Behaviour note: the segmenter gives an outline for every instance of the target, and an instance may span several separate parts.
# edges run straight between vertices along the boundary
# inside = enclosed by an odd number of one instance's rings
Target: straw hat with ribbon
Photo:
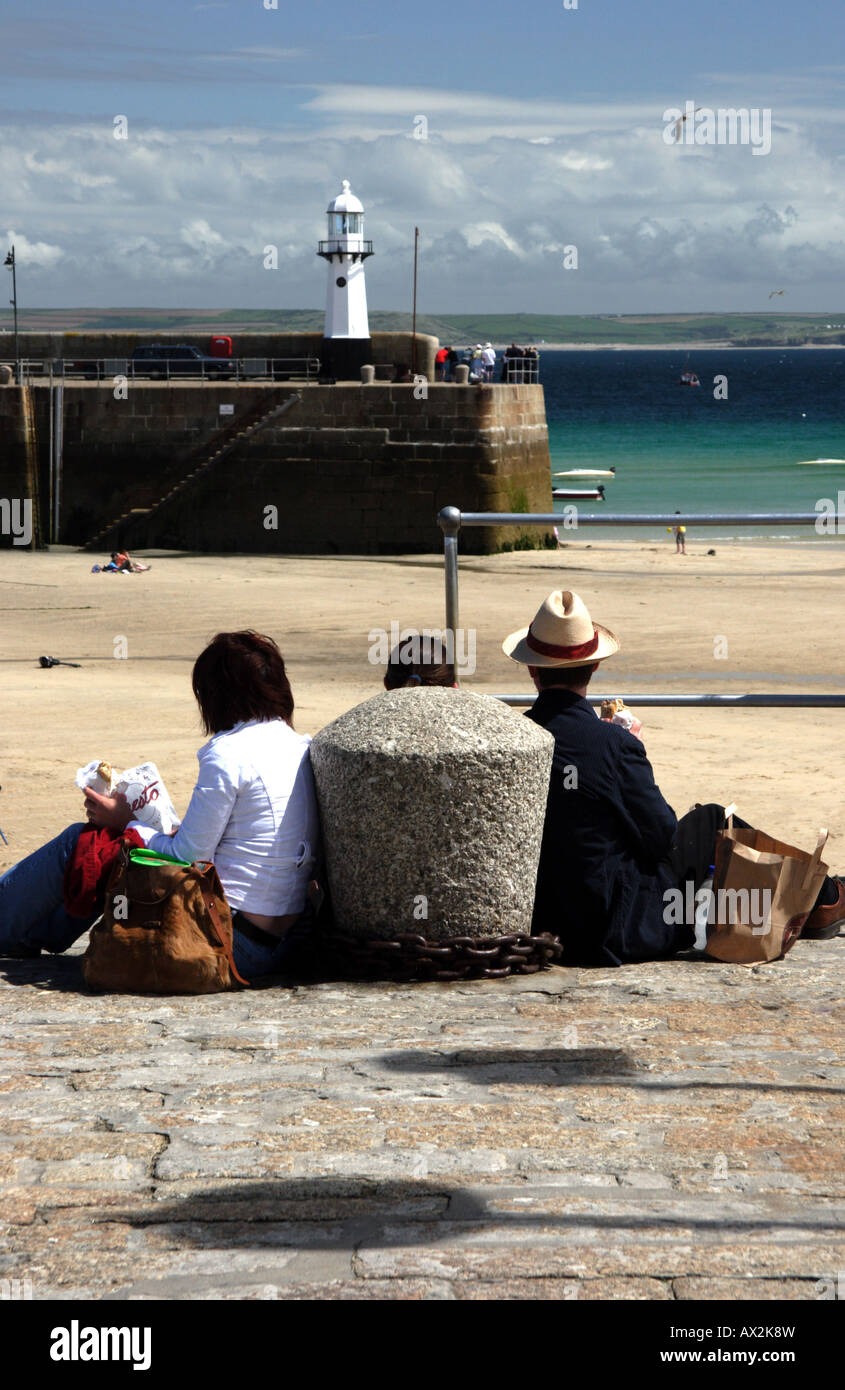
[[[554,591],[543,602],[530,625],[509,635],[501,645],[505,654],[518,663],[540,667],[565,667],[587,665],[604,660],[620,650],[620,643],[614,634],[602,626],[593,622],[584,601],[574,592]]]

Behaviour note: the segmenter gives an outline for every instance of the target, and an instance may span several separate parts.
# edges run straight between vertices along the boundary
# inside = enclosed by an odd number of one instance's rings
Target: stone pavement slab
[[[845,1267],[844,938],[800,945],[779,964],[747,968],[685,960],[597,971],[556,968],[528,978],[454,984],[279,983],[229,995],[183,998],[96,996],[82,985],[78,946],[65,957],[0,962],[0,1289],[29,1287],[35,1299],[521,1300],[820,1299]]]

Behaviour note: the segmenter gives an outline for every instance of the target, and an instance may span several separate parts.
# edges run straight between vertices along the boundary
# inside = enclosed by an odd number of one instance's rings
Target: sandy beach
[[[48,553],[0,552],[3,719],[0,820],[10,845],[0,845],[0,868],[6,868],[80,815],[74,771],[96,755],[123,767],[147,758],[156,761],[181,812],[194,784],[196,749],[204,742],[190,688],[191,662],[215,631],[250,626],[275,635],[286,657],[296,698],[296,727],[311,734],[352,705],[379,693],[382,669],[369,661],[371,630],[400,627],[443,628],[443,564],[438,557],[227,557],[150,553],[151,572],[128,577],[90,573],[92,556],[61,549]],[[461,624],[477,633],[477,670],[464,684],[479,692],[529,691],[528,679],[500,651],[502,637],[528,621],[547,592],[557,587],[573,587],[584,596],[594,617],[620,635],[623,650],[593,684],[600,694],[646,691],[845,690],[841,656],[845,626],[840,587],[845,560],[836,544],[719,543],[716,556],[707,556],[708,540],[690,540],[688,557],[677,557],[668,538],[575,543],[561,552],[523,552],[461,560]],[[646,745],[661,789],[680,815],[695,801],[737,800],[743,817],[801,845],[812,845],[819,823],[831,828],[831,867],[845,870],[845,791],[832,774],[839,711],[650,709],[642,712]],[[42,653],[80,663],[80,669],[39,667]]]

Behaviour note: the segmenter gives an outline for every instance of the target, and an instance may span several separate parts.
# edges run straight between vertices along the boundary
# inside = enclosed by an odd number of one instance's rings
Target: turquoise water
[[[797,462],[821,457],[845,459],[845,348],[818,350],[718,350],[668,351],[546,351],[541,358],[553,469],[617,467],[615,479],[599,479],[606,487],[605,509],[612,512],[737,511],[813,511],[817,500],[845,489],[845,464],[798,467]],[[776,533],[796,539],[817,539],[813,528],[708,528],[703,534],[715,539],[744,533],[761,539]],[[700,376],[700,389],[678,386],[679,375],[687,368]],[[715,376],[727,376],[727,400],[714,399]],[[558,485],[591,486],[590,480],[556,480]],[[600,511],[602,504],[583,503],[582,511]],[[655,536],[647,528],[637,528],[630,535]],[[603,534],[622,536],[625,531],[613,527]]]

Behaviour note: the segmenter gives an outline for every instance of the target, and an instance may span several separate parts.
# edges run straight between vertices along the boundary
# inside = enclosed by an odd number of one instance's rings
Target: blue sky
[[[843,307],[845,74],[842,0],[776,7],[759,0],[678,5],[677,0],[578,0],[577,10],[546,0],[469,3],[314,0],[267,10],[263,0],[201,0],[197,3],[43,5],[26,11],[4,0],[0,6],[0,235],[15,238],[22,300],[34,305],[111,304],[314,307],[322,303],[326,267],[313,255],[328,200],[347,176],[364,202],[377,255],[367,266],[371,307],[406,307],[413,224],[423,235],[422,306],[432,311],[635,312],[766,308],[770,288],[787,288],[778,308],[826,312]],[[663,110],[689,101],[697,107],[771,109],[771,152],[757,157],[748,145],[667,146]],[[563,270],[564,247],[578,246],[578,269]],[[264,268],[264,246],[278,247],[278,271]],[[128,139],[114,140],[116,115],[128,117]]]

